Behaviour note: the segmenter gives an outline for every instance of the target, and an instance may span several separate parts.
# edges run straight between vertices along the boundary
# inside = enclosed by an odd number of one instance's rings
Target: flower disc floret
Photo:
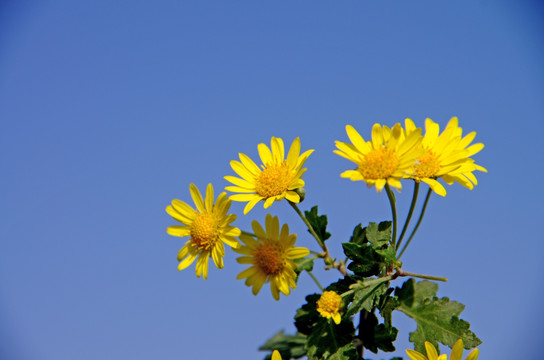
[[[177,257],[179,262],[178,270],[183,270],[197,260],[195,272],[197,276],[207,279],[208,269],[208,262],[210,255],[218,268],[223,268],[223,258],[225,254],[224,243],[236,249],[239,245],[236,239],[242,232],[237,228],[230,225],[237,217],[233,214],[227,214],[231,204],[225,192],[221,193],[214,202],[214,193],[212,184],[208,184],[204,201],[198,189],[194,184],[190,184],[190,192],[196,206],[196,210],[184,202],[176,199],[172,200],[172,204],[166,207],[166,212],[183,225],[169,226],[166,233],[174,236],[190,238],[180,250]]]
[[[340,177],[348,178],[354,181],[365,181],[368,187],[374,186],[378,192],[382,191],[386,184],[400,191],[402,186],[400,180],[408,177],[413,171],[413,166],[417,157],[423,153],[420,144],[422,139],[420,130],[406,135],[399,123],[391,128],[375,123],[372,129],[372,140],[367,141],[350,125],[346,125],[346,132],[352,144],[337,141],[335,153],[353,162],[357,165],[356,169],[343,172]]]
[[[296,276],[295,269],[297,265],[293,260],[305,257],[309,254],[309,250],[302,247],[294,247],[296,240],[296,234],[289,234],[289,226],[285,224],[280,228],[278,218],[267,214],[265,221],[265,229],[256,221],[251,222],[255,237],[243,233],[240,238],[243,244],[240,248],[233,250],[243,256],[237,258],[237,263],[252,265],[237,275],[237,279],[245,279],[245,285],[252,287],[252,294],[257,295],[265,283],[270,282],[272,295],[275,300],[279,300],[280,292],[286,295],[290,294],[291,289],[296,289]]]
[[[230,164],[232,168],[240,177],[226,176],[224,178],[235,186],[226,186],[225,190],[237,193],[229,197],[234,201],[247,202],[244,211],[245,215],[260,201],[264,201],[264,208],[270,207],[274,201],[279,201],[285,199],[298,204],[301,200],[296,190],[302,188],[305,184],[301,177],[306,170],[303,166],[313,149],[300,154],[300,139],[296,138],[293,142],[286,157],[285,156],[284,144],[281,138],[272,137],[270,148],[262,143],[257,146],[262,164],[259,168],[247,155],[239,153],[240,162],[233,160]]]
[[[335,323],[338,324],[341,322],[341,312],[343,305],[343,301],[340,295],[333,291],[325,291],[318,300],[316,304],[317,306],[317,310],[320,314],[322,316],[326,318],[332,318]]]

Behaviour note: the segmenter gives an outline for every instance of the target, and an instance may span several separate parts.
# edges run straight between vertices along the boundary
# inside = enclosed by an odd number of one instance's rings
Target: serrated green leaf
[[[316,233],[323,242],[329,238],[330,238],[331,234],[325,230],[328,224],[328,220],[326,215],[318,215],[318,206],[313,206],[310,211],[305,211],[305,216],[308,221]]]
[[[300,334],[294,335],[285,335],[283,331],[277,333],[258,349],[261,351],[269,351],[278,350],[281,355],[283,360],[288,360],[292,358],[296,359],[302,357],[306,355],[306,351],[305,347],[307,339],[305,335]],[[268,354],[265,358],[265,360],[269,360],[271,358],[271,354]]]
[[[412,278],[405,283],[401,289],[397,288],[396,294],[400,302],[399,310],[415,320],[418,326],[416,330],[410,334],[409,340],[414,343],[415,349],[420,352],[424,352],[424,342],[428,341],[437,347],[439,342],[451,348],[457,339],[462,339],[466,348],[472,348],[478,346],[481,342],[472,331],[469,330],[470,324],[467,322],[458,318],[465,306],[459,302],[451,301],[446,297],[440,299],[435,296],[438,288],[438,284],[427,281],[415,282]]]
[[[307,335],[311,333],[314,326],[322,317],[319,314],[316,309],[316,303],[320,296],[319,294],[311,294],[305,297],[307,303],[297,310],[294,318],[296,327],[299,333]]]
[[[389,328],[393,327],[392,326],[392,312],[400,305],[400,301],[398,300],[396,296],[392,296],[390,295],[394,288],[389,288],[385,294],[380,297],[380,301],[378,307],[380,314],[384,320],[384,325]]]
[[[366,228],[365,234],[367,239],[371,244],[374,249],[379,249],[389,244],[391,239],[392,227],[390,221],[385,221],[378,224],[371,222]]]
[[[354,228],[352,236],[350,238],[350,243],[354,243],[362,245],[368,242],[365,235],[365,231],[362,227],[361,223]]]
[[[348,265],[348,269],[352,271],[357,275],[364,277],[379,275],[381,271],[385,268],[384,257],[376,252],[371,246],[361,245],[354,243],[343,243],[342,246],[347,257],[353,261]]]

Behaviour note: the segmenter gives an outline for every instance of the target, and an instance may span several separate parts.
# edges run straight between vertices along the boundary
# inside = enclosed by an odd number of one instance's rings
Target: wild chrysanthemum
[[[370,187],[375,186],[378,192],[381,192],[386,184],[400,191],[401,187],[400,179],[408,177],[416,158],[423,152],[420,148],[421,136],[421,130],[415,130],[406,136],[400,124],[396,123],[392,128],[375,123],[372,129],[372,141],[365,141],[359,133],[350,125],[346,125],[346,132],[352,144],[336,141],[336,146],[339,150],[334,150],[335,153],[357,164],[357,169],[344,171],[341,176],[355,181],[362,180]]]
[[[442,177],[446,183],[451,184],[455,181],[470,189],[478,183],[472,172],[476,170],[487,172],[485,168],[475,164],[473,159],[469,157],[480,151],[485,146],[481,143],[470,145],[476,134],[475,132],[470,133],[462,138],[462,129],[458,125],[458,119],[454,116],[449,122],[443,132],[439,135],[439,125],[430,119],[426,119],[425,126],[425,134],[421,143],[424,153],[418,157],[411,176],[415,181],[427,183],[433,191],[439,195],[445,196],[446,192],[445,187],[436,180]],[[406,135],[418,130],[411,119],[405,119]]]
[[[174,236],[185,237],[189,236],[190,238],[178,253],[177,258],[180,263],[177,270],[182,270],[191,265],[198,256],[196,267],[196,275],[207,280],[208,266],[208,260],[210,255],[218,268],[223,268],[223,258],[225,254],[224,243],[234,248],[240,246],[235,237],[239,236],[241,232],[238,228],[228,225],[236,219],[236,215],[227,213],[231,204],[225,192],[220,194],[214,204],[214,193],[212,184],[208,184],[204,202],[198,189],[194,184],[190,184],[190,192],[197,209],[195,210],[184,202],[176,199],[172,200],[172,205],[166,207],[166,212],[184,225],[172,226],[168,227],[167,233]]]
[[[271,357],[271,360],[282,360],[282,358],[279,352],[277,351],[279,350],[274,350]]]
[[[438,353],[435,347],[430,343],[426,341],[425,343],[425,347],[427,355],[428,356],[426,356],[422,354],[417,351],[409,349],[406,352],[410,359],[415,360],[447,360],[447,355],[445,354],[438,356]]]
[[[296,234],[289,234],[289,226],[285,224],[280,228],[278,218],[267,214],[265,221],[265,231],[257,221],[252,221],[252,226],[256,239],[243,233],[240,238],[244,245],[234,251],[244,256],[237,258],[238,263],[252,265],[249,268],[241,272],[236,279],[246,279],[245,284],[252,287],[252,294],[257,295],[265,282],[270,282],[272,294],[275,300],[279,300],[279,291],[286,295],[290,295],[290,288],[296,289],[296,285],[295,281],[296,275],[295,271],[296,263],[291,260],[305,257],[309,254],[309,250],[302,247],[294,247],[296,240]]]
[[[275,201],[279,201],[285,198],[290,201],[296,203],[300,202],[300,197],[295,190],[304,186],[304,182],[301,177],[306,170],[303,166],[306,160],[313,151],[312,149],[300,154],[300,139],[296,138],[293,142],[285,160],[284,145],[281,138],[271,137],[271,149],[263,143],[257,145],[262,164],[260,169],[246,154],[239,153],[240,162],[234,160],[230,162],[231,167],[241,178],[225,175],[225,179],[237,186],[227,186],[225,190],[238,193],[229,197],[234,201],[248,202],[244,209],[244,214],[248,213],[258,201],[264,200],[264,208],[268,208]]]
[[[328,318],[332,318],[336,325],[341,322],[341,312],[343,305],[343,301],[340,295],[333,291],[325,291],[318,300],[316,304],[317,306],[317,310],[323,317]]]
[[[457,340],[452,349],[451,355],[450,356],[450,360],[462,360],[463,352],[463,343],[462,339],[458,339],[460,340]],[[473,349],[469,354],[465,360],[477,360],[477,359],[479,355],[479,350],[477,349]]]

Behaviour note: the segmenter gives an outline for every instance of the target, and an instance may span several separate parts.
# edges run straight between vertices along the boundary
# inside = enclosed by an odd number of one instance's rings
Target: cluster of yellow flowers
[[[196,276],[207,278],[209,256],[218,268],[223,268],[224,243],[241,255],[236,261],[251,266],[240,273],[237,278],[244,279],[246,285],[252,287],[252,292],[256,295],[265,283],[270,282],[272,296],[278,301],[280,292],[287,296],[296,287],[295,260],[309,255],[309,249],[295,246],[296,234],[290,234],[288,224],[280,226],[278,218],[270,215],[266,216],[264,229],[256,220],[252,222],[253,233],[246,233],[229,224],[235,221],[236,215],[227,213],[232,201],[248,202],[243,210],[245,215],[260,201],[264,201],[264,208],[269,208],[274,202],[286,199],[292,203],[300,203],[300,190],[305,184],[302,176],[306,170],[303,165],[314,149],[301,153],[300,138],[294,140],[286,156],[282,138],[272,137],[270,147],[262,143],[257,146],[261,162],[260,167],[245,154],[239,153],[239,161],[232,160],[230,164],[237,176],[224,176],[234,186],[228,186],[224,189],[235,194],[228,196],[224,191],[215,200],[213,186],[208,184],[204,200],[196,185],[190,184],[190,191],[196,210],[185,202],[175,199],[165,210],[183,225],[169,226],[167,231],[170,235],[189,238],[178,254],[179,270],[185,269],[196,260]],[[425,124],[425,135],[410,119],[406,119],[404,128],[398,123],[391,128],[376,123],[372,129],[372,139],[367,141],[350,125],[345,127],[351,144],[337,141],[335,153],[355,163],[357,168],[343,172],[341,176],[355,181],[362,180],[370,187],[375,186],[379,193],[387,185],[401,191],[401,179],[412,179],[417,182],[425,182],[437,195],[446,196],[446,189],[437,180],[441,177],[448,185],[456,182],[470,189],[478,183],[473,171],[487,171],[483,167],[476,165],[471,156],[483,149],[483,144],[470,144],[475,136],[475,131],[464,136],[455,116],[449,122],[443,132],[439,134],[439,125],[427,118]]]

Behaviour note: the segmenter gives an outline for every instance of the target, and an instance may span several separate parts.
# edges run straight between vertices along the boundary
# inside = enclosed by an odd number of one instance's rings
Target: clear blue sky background
[[[463,316],[482,340],[481,359],[538,359],[544,330],[542,204],[544,92],[544,8],[539,1],[464,0],[458,1],[76,1],[49,1],[2,1],[0,12],[0,358],[16,360],[165,359],[262,359],[257,347],[281,328],[293,333],[292,317],[307,294],[318,290],[306,274],[300,278],[298,291],[276,303],[266,288],[256,297],[235,277],[243,268],[228,251],[222,272],[212,267],[207,281],[195,277],[194,267],[178,273],[176,255],[185,240],[166,235],[166,227],[175,223],[163,210],[174,197],[190,202],[189,182],[203,189],[209,181],[219,190],[228,184],[222,176],[234,174],[228,164],[240,151],[257,159],[257,144],[278,135],[288,143],[300,135],[303,149],[317,149],[307,162],[307,200],[300,206],[305,210],[316,204],[329,215],[332,253],[341,257],[341,242],[347,240],[355,224],[391,218],[385,195],[338,176],[353,165],[332,153],[335,140],[347,141],[344,126],[351,123],[367,138],[374,122],[392,125],[409,117],[421,125],[427,116],[443,125],[454,115],[466,131],[478,131],[477,141],[485,143],[485,149],[474,158],[490,172],[478,175],[480,183],[472,192],[459,186],[448,187],[447,198],[433,197],[420,232],[403,259],[406,270],[450,277],[438,293],[467,304]],[[269,210],[299,234],[298,244],[318,249],[286,203],[278,203]],[[396,312],[394,320],[400,328],[397,354],[403,356],[415,323]],[[247,230],[252,218],[263,222],[266,212],[259,205],[247,216],[240,215],[237,225]],[[405,214],[411,186],[407,183],[399,198],[401,214]],[[317,271],[317,275],[325,284],[338,278],[338,273]],[[241,202],[231,208],[241,215]],[[369,357],[390,358],[389,353]]]

